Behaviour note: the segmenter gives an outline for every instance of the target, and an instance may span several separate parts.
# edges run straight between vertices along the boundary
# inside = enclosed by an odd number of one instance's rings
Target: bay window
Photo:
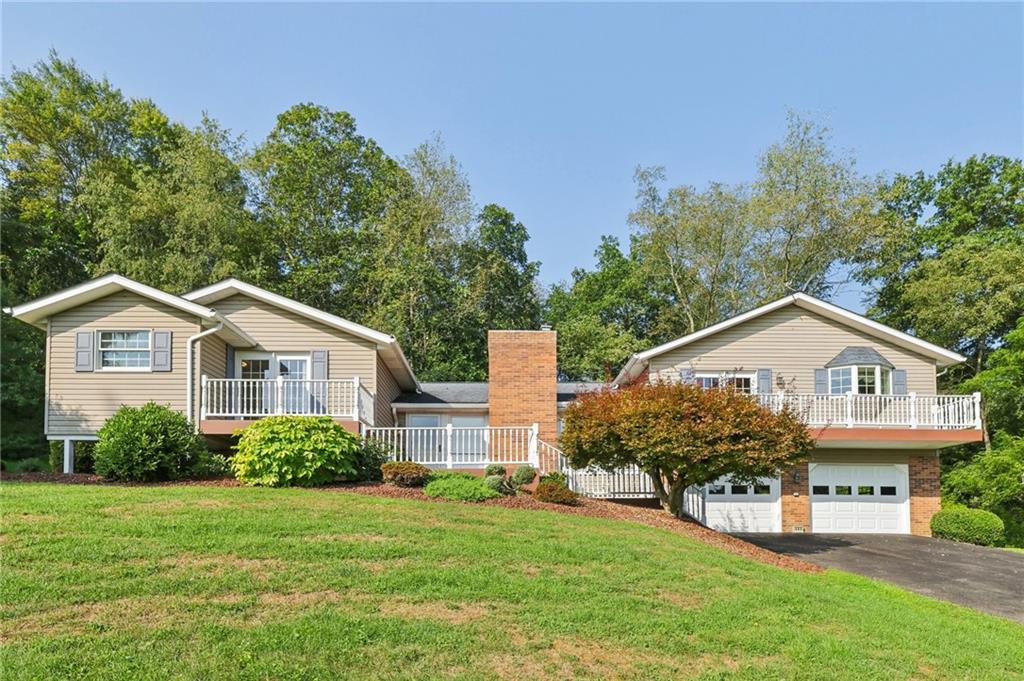
[[[852,366],[834,367],[828,369],[829,383],[829,393],[834,394],[844,394],[851,392],[858,394],[868,394],[887,395],[892,394],[892,369],[877,365],[856,365]]]

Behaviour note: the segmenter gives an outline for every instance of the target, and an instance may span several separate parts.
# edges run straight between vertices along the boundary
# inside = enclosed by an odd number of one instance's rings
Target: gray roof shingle
[[[854,365],[880,365],[891,369],[895,366],[874,349],[869,347],[857,346],[849,346],[845,348],[835,357],[826,364],[826,368]]]
[[[420,393],[402,393],[394,401],[395,403],[425,405],[468,404],[484,404],[488,403],[489,384],[485,382],[422,382]],[[595,390],[605,386],[605,383],[585,382],[559,382],[556,388],[558,402],[572,401],[579,393]]]

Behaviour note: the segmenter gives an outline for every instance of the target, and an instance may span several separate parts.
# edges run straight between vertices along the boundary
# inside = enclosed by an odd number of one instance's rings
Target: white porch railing
[[[981,429],[980,392],[969,395],[921,395],[910,393],[905,395],[823,394],[799,394],[782,392],[753,396],[763,405],[777,411],[787,407],[810,425],[824,425],[852,427],[897,427],[951,429]]]
[[[319,415],[350,419],[373,425],[374,396],[361,385],[358,378],[342,379],[232,379],[210,378],[204,375],[201,379],[201,419],[214,418],[258,418],[274,415]]]
[[[476,468],[493,464],[514,465],[529,464],[539,468],[539,430],[536,424],[531,427],[454,427],[450,425],[441,427],[393,427],[367,428],[364,433],[365,437],[381,443],[389,450],[393,460],[414,462],[429,466],[452,468],[457,466]]]
[[[649,498],[655,496],[654,486],[650,476],[635,465],[608,471],[595,467],[580,469],[570,467],[564,456],[559,456],[559,469],[566,477],[567,485],[578,494],[595,498]]]
[[[703,525],[707,523],[706,498],[706,488],[703,486],[690,486],[684,491],[683,498],[682,512]]]

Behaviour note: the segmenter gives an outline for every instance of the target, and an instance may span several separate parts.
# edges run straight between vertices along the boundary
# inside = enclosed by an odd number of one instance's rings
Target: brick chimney
[[[557,332],[550,330],[529,331],[521,330],[489,330],[488,335],[489,375],[489,425],[494,426],[529,426],[537,422],[541,439],[551,444],[557,443]],[[548,468],[550,463],[542,460],[542,468]]]

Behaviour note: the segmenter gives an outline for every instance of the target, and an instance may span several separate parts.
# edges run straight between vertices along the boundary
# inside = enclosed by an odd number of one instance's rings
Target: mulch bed
[[[691,520],[676,518],[663,510],[583,497],[573,506],[540,502],[527,495],[518,495],[487,500],[482,504],[524,510],[543,510],[574,515],[633,522],[665,530],[709,544],[734,554],[763,563],[799,572],[810,573],[823,572],[822,568],[802,560],[776,553],[731,536],[705,527]],[[176,485],[230,487],[241,486],[240,482],[230,478],[209,480],[181,481],[158,483],[114,483],[92,474],[64,474],[39,472],[3,476],[3,481],[38,482],[53,482],[67,484],[91,484],[137,486],[171,486]],[[313,489],[328,492],[337,492],[442,503],[465,503],[426,496],[421,488],[405,488],[379,483],[350,483],[332,485]]]

